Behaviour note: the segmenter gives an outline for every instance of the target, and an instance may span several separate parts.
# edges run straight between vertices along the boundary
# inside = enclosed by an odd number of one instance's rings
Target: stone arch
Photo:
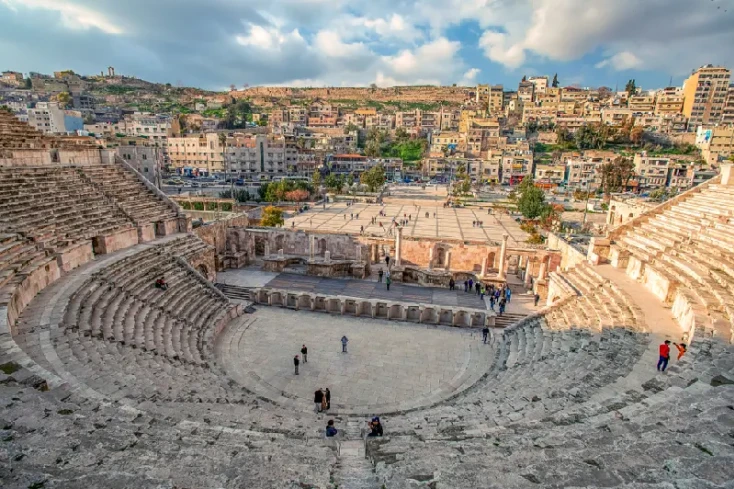
[[[435,254],[436,260],[436,265],[437,267],[441,267],[445,266],[446,262],[446,257],[447,251],[445,247],[443,246],[438,246],[437,245]]]
[[[495,264],[496,254],[493,250],[487,254],[487,267],[491,269],[497,268]]]
[[[255,256],[264,256],[265,252],[265,248],[266,238],[262,236],[256,236],[255,239]]]
[[[276,252],[281,249],[284,249],[284,235],[280,234],[275,237],[274,241],[275,249]]]
[[[326,251],[327,251],[327,243],[325,238],[322,238],[318,240],[318,249],[317,254],[324,256]]]

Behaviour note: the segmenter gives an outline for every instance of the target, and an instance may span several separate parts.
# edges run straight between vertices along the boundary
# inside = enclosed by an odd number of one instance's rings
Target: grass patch
[[[21,366],[16,363],[11,361],[0,365],[0,371],[7,375],[10,375],[20,370]]]

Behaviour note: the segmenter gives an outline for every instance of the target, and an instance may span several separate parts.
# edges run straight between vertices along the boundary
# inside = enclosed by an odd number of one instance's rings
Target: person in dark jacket
[[[295,371],[295,375],[299,375],[299,367],[300,361],[298,355],[295,355],[293,362],[294,362]]]
[[[314,398],[314,405],[315,413],[317,413],[321,412],[323,397],[324,395],[323,390],[319,389],[315,391]]]
[[[306,363],[307,363],[307,358],[308,350],[305,344],[303,344],[301,351],[301,353],[303,357],[303,362]]]
[[[453,278],[452,277],[449,281],[449,288],[450,290],[454,290],[455,288],[455,282]]]
[[[325,391],[326,406],[326,410],[329,410],[330,408],[331,395],[330,390],[329,388],[326,388]]]
[[[366,436],[371,437],[382,437],[384,432],[383,433],[383,428],[380,422],[379,417],[374,417],[371,422],[367,422],[370,429],[370,433]]]

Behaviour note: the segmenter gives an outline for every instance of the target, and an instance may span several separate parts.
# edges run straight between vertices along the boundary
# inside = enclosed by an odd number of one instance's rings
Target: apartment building
[[[680,191],[688,188],[693,184],[691,168],[695,166],[693,157],[669,156],[650,156],[645,152],[635,154],[633,162],[635,166],[635,172],[637,176],[638,188],[643,191],[664,187],[676,191]]]
[[[646,94],[632,95],[627,101],[628,107],[633,113],[653,113],[655,110],[655,96]]]
[[[730,125],[726,126],[718,126],[698,127],[696,135],[696,145],[701,151],[702,158],[709,164],[716,165],[730,157],[734,152],[734,126]]]
[[[544,103],[540,105],[529,103],[523,104],[522,115],[522,123],[525,124],[532,122],[542,125],[555,124],[558,112],[558,105],[555,101],[548,103]]]
[[[722,120],[722,124],[729,125],[734,125],[734,84],[731,84],[728,90],[727,100],[723,110]]]
[[[657,92],[655,98],[655,114],[667,115],[668,114],[680,114],[683,112],[684,98],[683,90],[677,87],[668,87]]]
[[[457,132],[440,132],[431,135],[430,142],[429,152],[431,156],[438,156],[460,152],[464,152],[466,149],[467,139],[465,134]]]
[[[600,188],[602,181],[600,169],[602,165],[612,162],[616,156],[613,152],[588,152],[584,154],[574,153],[564,155],[563,160],[565,168],[565,175],[566,187],[572,190],[578,189],[594,191]]]
[[[549,189],[564,185],[565,179],[565,173],[566,167],[562,164],[550,164],[540,163],[535,165],[534,180],[536,185],[542,188]]]
[[[422,165],[422,172],[424,176],[432,178],[438,177],[442,179],[447,180],[451,175],[455,175],[459,169],[465,170],[475,182],[499,182],[501,177],[501,157],[481,158],[449,157],[431,157],[423,160]]]
[[[58,103],[54,102],[38,102],[34,108],[27,109],[28,123],[34,128],[47,134],[63,134],[72,133],[84,129],[84,126],[81,112],[73,110],[67,110],[60,108]]]
[[[7,85],[15,86],[16,87],[20,87],[24,85],[25,81],[23,74],[19,72],[9,71],[4,71],[0,77],[0,81]]]
[[[534,101],[534,96],[535,84],[529,81],[522,81],[519,83],[517,95],[519,100],[524,104],[528,104]]]
[[[476,90],[475,102],[476,102],[481,110],[486,110],[491,114],[495,114],[502,113],[504,105],[504,90],[502,85],[477,85]]]
[[[327,164],[331,172],[338,175],[346,175],[351,174],[357,177],[362,173],[376,166],[381,165],[384,169],[387,180],[398,180],[402,178],[402,171],[403,161],[399,158],[371,158],[357,154],[339,154],[327,157]]]
[[[629,108],[608,107],[602,108],[601,112],[602,122],[607,125],[614,126],[623,126],[627,121],[633,117],[633,112]]]
[[[504,184],[515,185],[520,183],[525,177],[533,175],[534,170],[532,153],[528,154],[524,152],[510,151],[503,151],[501,158],[502,165],[501,167],[500,182]]]
[[[684,100],[683,113],[689,120],[689,131],[697,130],[698,126],[705,125],[711,125],[721,123],[728,95],[730,82],[730,70],[723,67],[718,67],[711,65],[707,65],[698,69],[684,82],[683,89]]]
[[[534,85],[534,94],[536,95],[545,93],[548,87],[548,76],[538,76],[540,77],[531,76],[526,80]]]
[[[122,145],[115,148],[117,155],[124,160],[134,168],[148,180],[152,183],[157,184],[160,172],[163,162],[162,154],[158,148],[148,146],[130,145]]]

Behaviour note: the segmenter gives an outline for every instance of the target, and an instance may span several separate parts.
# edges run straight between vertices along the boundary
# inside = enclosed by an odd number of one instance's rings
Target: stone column
[[[314,260],[315,252],[315,236],[309,236],[309,260]]]
[[[451,259],[451,252],[450,250],[446,252],[446,262],[445,267],[446,271],[450,271]]]
[[[268,242],[265,242],[264,247],[264,255],[265,257],[269,257],[270,255],[270,246]]]
[[[434,252],[434,248],[431,248],[429,251],[429,257],[428,270],[432,270],[433,268]]]
[[[481,275],[486,277],[488,265],[488,258],[485,256],[482,260],[481,271]]]
[[[283,249],[279,249],[278,252],[278,256],[279,258],[283,258],[284,256],[284,251]]]
[[[379,254],[379,245],[377,244],[373,244],[372,246],[371,244],[372,256],[372,262],[375,263],[379,263],[380,259]]]
[[[526,288],[530,286],[531,278],[531,261],[529,256],[526,262],[524,281],[524,284]]]
[[[498,278],[504,281],[505,277],[506,256],[507,248],[507,244],[509,236],[506,234],[504,234],[500,252]]]
[[[547,256],[545,259],[544,257],[540,265],[540,268],[538,276],[538,280],[544,280],[546,275],[547,269]]]
[[[402,232],[402,228],[397,228],[397,232],[395,240],[395,266],[401,266],[401,254]]]
[[[330,253],[329,251],[325,251],[324,258],[324,262],[326,263],[330,263]]]
[[[362,246],[358,244],[357,246],[356,244],[356,260],[357,262],[361,262],[362,260]]]

